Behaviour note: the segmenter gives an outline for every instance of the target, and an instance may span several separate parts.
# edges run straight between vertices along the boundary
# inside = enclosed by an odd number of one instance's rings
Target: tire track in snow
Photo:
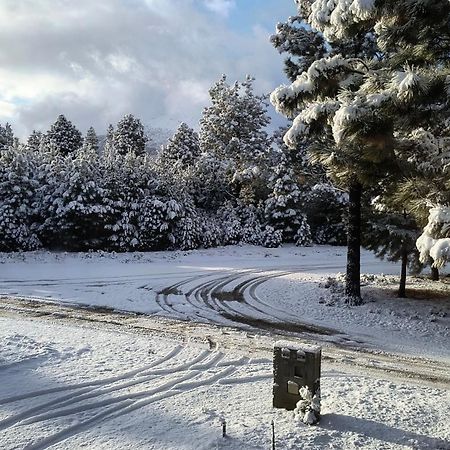
[[[315,325],[297,320],[293,320],[285,311],[260,299],[256,292],[258,287],[271,279],[281,277],[304,270],[335,268],[335,266],[312,266],[308,267],[296,267],[281,271],[268,268],[263,270],[246,270],[233,273],[200,283],[191,288],[183,295],[179,288],[191,284],[200,278],[193,277],[179,282],[159,292],[156,297],[156,302],[167,315],[183,320],[198,320],[219,324],[244,325],[270,332],[271,330],[292,334],[303,335],[307,334],[325,337],[343,344],[347,342],[363,344],[363,341],[357,341],[334,329]],[[229,291],[224,291],[225,287],[239,280],[241,278],[245,279]],[[191,311],[186,311],[186,303],[190,306]],[[171,298],[175,297],[183,299],[181,302]]]
[[[30,409],[26,410],[0,421],[0,430],[4,429],[19,422],[27,423],[31,423],[39,420],[32,420],[44,414],[53,417],[58,417],[70,414],[70,408],[63,412],[57,413],[63,408],[77,403],[84,400],[94,399],[104,395],[104,394],[119,391],[128,387],[146,383],[159,377],[180,371],[184,371],[199,363],[204,361],[211,353],[207,351],[203,351],[198,355],[190,360],[181,364],[163,369],[157,369],[149,371],[148,367],[129,372],[127,374],[103,380],[98,380],[94,381],[95,385],[101,385],[106,386],[117,381],[128,380],[127,382],[104,389],[93,389],[92,387],[71,393],[67,395],[36,406]],[[91,409],[103,406],[103,402],[92,403],[85,409]],[[169,360],[167,356],[157,361],[158,362],[150,367],[155,367]],[[178,346],[168,354],[179,354]],[[73,412],[81,411],[80,407],[74,407]],[[138,375],[138,380],[130,380],[134,375]],[[54,411],[52,413],[48,412],[50,408]],[[23,398],[29,400],[32,396]],[[38,414],[43,411],[47,411],[46,413]]]
[[[186,363],[185,373],[167,381],[151,389],[147,389],[98,402],[94,405],[89,404],[65,410],[61,410],[38,415],[20,423],[20,425],[26,425],[41,421],[50,420],[68,415],[80,414],[98,408],[107,408],[96,413],[92,416],[64,429],[43,438],[25,447],[29,450],[42,450],[98,425],[103,421],[110,420],[129,414],[150,404],[200,388],[216,384],[248,383],[262,380],[267,378],[267,374],[259,376],[239,377],[233,378],[232,375],[239,369],[248,365],[259,364],[263,361],[258,359],[252,360],[246,357],[241,357],[235,360],[224,360],[224,354],[220,352],[203,351],[197,358],[197,362]]]
[[[184,346],[178,345],[172,349],[169,353],[150,364],[137,369],[134,369],[117,376],[110,377],[102,379],[94,380],[82,383],[71,384],[54,388],[35,391],[15,396],[7,397],[0,400],[0,405],[1,405],[25,399],[29,399],[40,396],[55,393],[88,386],[94,386],[116,382],[139,374],[140,373],[162,364],[173,358],[180,353]]]

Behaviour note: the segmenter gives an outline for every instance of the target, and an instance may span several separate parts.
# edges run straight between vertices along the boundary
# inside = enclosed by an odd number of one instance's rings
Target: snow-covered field
[[[212,350],[206,345],[125,333],[23,319],[1,318],[0,337],[3,343],[0,364],[0,447],[6,449],[82,448],[103,449],[271,449],[271,420],[275,422],[277,449],[447,449],[450,441],[449,416],[450,395],[449,390],[343,372],[329,367],[325,360],[322,376],[322,419],[319,427],[308,427],[296,421],[292,413],[272,408],[272,366],[267,354],[256,351],[244,354],[237,351],[222,352],[220,347]],[[226,420],[228,437],[221,439],[221,419]]]
[[[395,297],[397,266],[378,260],[364,251],[362,271],[378,275],[364,277],[365,305],[355,308],[344,306],[339,283],[328,279],[345,270],[345,249],[329,247],[267,249],[245,246],[200,251],[122,254],[54,254],[44,252],[0,255],[0,343],[0,449],[86,448],[105,449],[254,449],[271,449],[271,420],[275,422],[277,449],[450,449],[449,334],[449,284],[409,279],[411,298],[403,301]],[[320,342],[324,347],[322,378],[322,419],[319,426],[308,427],[296,421],[292,413],[272,408],[272,379],[271,344],[280,334],[304,341]],[[228,438],[221,439],[221,420],[226,419]],[[151,316],[115,314],[113,310],[151,314]],[[80,305],[90,305],[96,309],[75,309]],[[31,304],[29,298],[47,302]]]
[[[210,323],[248,328],[269,329],[274,327],[289,333],[307,333],[311,338],[345,344],[364,345],[393,351],[449,357],[450,315],[449,306],[445,299],[450,297],[450,285],[445,285],[439,298],[402,300],[395,298],[396,280],[385,276],[369,279],[365,290],[366,304],[359,308],[349,308],[344,305],[339,290],[324,288],[327,278],[345,270],[346,258],[345,248],[319,247],[301,248],[290,246],[278,249],[267,249],[248,246],[186,252],[172,252],[124,254],[60,254],[41,252],[0,256],[0,294],[66,302]],[[377,259],[370,253],[362,252],[362,272],[374,274],[397,274],[400,267]],[[424,288],[422,280],[411,280],[414,289]]]

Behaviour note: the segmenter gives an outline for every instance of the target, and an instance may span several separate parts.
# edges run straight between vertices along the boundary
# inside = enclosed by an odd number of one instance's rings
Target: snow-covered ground
[[[301,248],[290,246],[278,249],[267,249],[249,246],[237,246],[199,251],[120,254],[104,254],[100,253],[74,254],[39,252],[21,254],[0,254],[0,294],[112,308],[118,310],[152,314],[185,320],[267,330],[273,328],[292,334],[307,334],[310,338],[347,345],[361,345],[393,351],[444,358],[450,357],[449,341],[450,311],[445,298],[450,298],[450,285],[438,283],[442,292],[435,298],[402,300],[395,297],[396,279],[388,276],[366,277],[365,297],[367,301],[362,307],[350,308],[344,305],[338,287],[325,288],[328,277],[345,270],[346,258],[345,248],[329,247]],[[398,265],[380,261],[367,251],[362,254],[362,271],[371,274],[398,274]],[[413,279],[409,281],[416,293],[431,288],[421,280]]]
[[[363,252],[362,271],[373,275],[363,276],[365,305],[351,308],[343,303],[339,272],[345,271],[345,249],[330,247],[266,249],[248,246],[196,251],[123,254],[72,254],[37,252],[22,254],[0,254],[0,405],[0,449],[83,448],[108,449],[271,449],[271,420],[275,423],[277,449],[450,449],[449,334],[449,283],[430,283],[422,278],[409,278],[410,299],[400,300],[395,296],[398,266],[377,260],[369,253]],[[322,370],[322,419],[319,426],[308,427],[298,422],[290,412],[272,409],[272,342],[282,335],[308,342],[320,342],[324,347]],[[226,419],[228,438],[221,439],[221,419]],[[87,304],[95,309],[79,308]]]
[[[388,374],[374,378],[360,373],[339,371],[324,360],[322,374],[322,419],[319,426],[309,427],[296,421],[291,412],[272,409],[272,365],[269,354],[256,348],[251,352],[228,351],[193,342],[184,342],[160,337],[74,325],[11,316],[0,318],[0,339],[2,343],[0,362],[0,449],[77,449],[81,448],[98,449],[264,449],[271,448],[271,420],[275,423],[277,449],[448,449],[450,441],[449,411],[450,393],[445,389],[390,379]],[[221,419],[226,421],[228,438],[221,438]]]

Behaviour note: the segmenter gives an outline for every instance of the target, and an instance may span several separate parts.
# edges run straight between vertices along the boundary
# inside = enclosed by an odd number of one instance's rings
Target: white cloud
[[[0,0],[0,41],[9,43],[0,47],[0,123],[10,120],[17,133],[23,136],[35,128],[45,130],[58,114],[63,113],[84,131],[92,124],[100,133],[126,113],[133,113],[151,126],[174,127],[183,120],[195,127],[202,109],[208,102],[208,88],[224,72],[232,79],[243,79],[247,73],[255,75],[260,87],[267,91],[281,81],[281,60],[268,42],[268,32],[258,29],[241,34],[229,29],[224,21],[200,11],[198,0],[80,0],[73,2],[65,0]],[[225,14],[232,2],[226,1],[209,1],[218,14]]]
[[[204,4],[206,7],[208,9],[223,16],[228,16],[231,11],[236,5],[234,0],[204,0]]]

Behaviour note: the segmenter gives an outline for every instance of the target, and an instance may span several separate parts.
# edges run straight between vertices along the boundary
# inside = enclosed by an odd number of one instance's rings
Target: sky
[[[102,135],[109,123],[115,124],[124,114],[132,113],[148,126],[174,129],[183,121],[196,128],[203,109],[209,103],[208,88],[224,73],[230,81],[243,80],[248,73],[256,78],[255,86],[258,93],[268,93],[286,80],[281,69],[283,59],[271,45],[269,39],[277,23],[295,14],[294,0],[0,0],[0,123],[10,122],[18,136],[24,137],[34,129],[46,131],[59,114],[64,114],[84,133],[91,124]],[[276,122],[282,119],[271,112]]]

